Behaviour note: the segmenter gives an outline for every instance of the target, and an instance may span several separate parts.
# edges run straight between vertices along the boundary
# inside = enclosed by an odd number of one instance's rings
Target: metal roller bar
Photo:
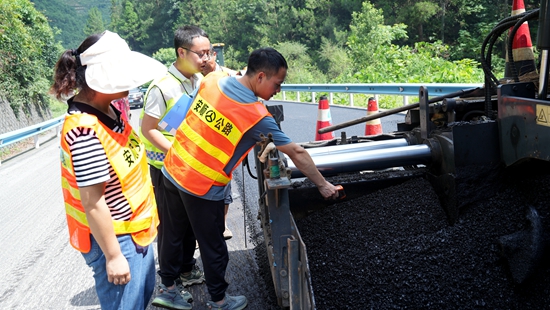
[[[313,161],[320,172],[325,176],[349,172],[356,172],[364,170],[379,170],[394,167],[398,167],[422,164],[427,164],[431,162],[432,156],[429,146],[423,144],[421,145],[416,145],[373,150],[325,155],[312,156]],[[291,170],[291,178],[305,177],[296,167],[290,158],[285,155],[288,166]]]
[[[365,151],[372,150],[388,148],[400,147],[409,145],[406,139],[391,139],[389,140],[368,142],[366,143],[358,143],[338,145],[320,147],[312,148],[306,148],[306,151],[312,156],[319,156],[332,155],[344,153]]]

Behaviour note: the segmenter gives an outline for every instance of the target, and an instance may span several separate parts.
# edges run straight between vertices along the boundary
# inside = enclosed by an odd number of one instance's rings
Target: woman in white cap
[[[67,100],[68,112],[63,127],[61,142],[61,158],[62,186],[71,245],[82,253],[86,262],[93,270],[96,290],[102,309],[145,309],[153,292],[155,284],[154,252],[151,244],[157,234],[158,216],[143,146],[129,123],[120,117],[120,112],[110,104],[114,100],[127,96],[129,90],[166,73],[166,67],[152,58],[130,50],[126,42],[115,33],[106,31],[101,34],[88,36],[77,49],[64,51],[56,65],[53,84],[50,91],[60,100]]]

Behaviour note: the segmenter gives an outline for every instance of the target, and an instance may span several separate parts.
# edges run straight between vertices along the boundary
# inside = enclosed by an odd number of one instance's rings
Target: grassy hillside
[[[111,0],[32,0],[37,10],[43,13],[48,19],[50,26],[59,30],[55,37],[65,48],[76,48],[85,37],[83,30],[87,20],[89,10],[93,7],[97,7],[102,14],[105,24],[109,24],[110,20],[110,12]]]

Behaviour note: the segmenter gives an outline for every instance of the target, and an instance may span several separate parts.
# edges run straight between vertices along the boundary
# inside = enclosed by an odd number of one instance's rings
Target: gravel
[[[515,168],[499,169],[490,187],[485,179],[468,179],[469,192],[460,193],[467,204],[460,207],[458,221],[451,227],[430,182],[420,177],[327,207],[297,221],[298,228],[306,245],[317,309],[361,308],[366,309],[550,309],[550,274],[547,252],[540,251],[541,261],[529,278],[520,281],[511,274],[509,260],[503,257],[499,240],[504,236],[520,232],[530,235],[531,224],[526,215],[531,207],[539,213],[543,229],[548,232],[550,213],[550,170],[545,163],[528,163]],[[476,187],[485,188],[485,194],[471,200]],[[524,266],[512,265],[521,270]],[[520,242],[527,247],[529,242]]]

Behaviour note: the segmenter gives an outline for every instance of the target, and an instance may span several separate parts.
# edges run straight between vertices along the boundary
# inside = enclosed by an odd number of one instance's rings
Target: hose
[[[513,40],[518,30],[523,24],[525,22],[532,19],[538,19],[539,15],[540,9],[536,9],[528,12],[525,16],[518,20],[513,28],[510,33],[509,36],[508,47],[507,51],[509,63],[513,65],[510,66],[511,72],[515,82],[519,82],[519,77],[516,66],[514,65],[513,52]]]
[[[528,12],[526,12],[505,18],[496,25],[485,39],[482,45],[481,52],[481,65],[485,75],[484,83],[485,85],[485,112],[488,117],[492,119],[493,117],[492,102],[492,94],[500,83],[492,71],[491,60],[493,47],[498,38],[507,30],[512,27],[515,29],[514,36],[517,31],[516,26],[518,28],[524,21],[532,19],[538,16],[539,8]],[[511,66],[515,73],[515,67],[516,66]],[[509,54],[511,54],[511,48],[509,48]],[[513,57],[508,60],[512,61]]]

